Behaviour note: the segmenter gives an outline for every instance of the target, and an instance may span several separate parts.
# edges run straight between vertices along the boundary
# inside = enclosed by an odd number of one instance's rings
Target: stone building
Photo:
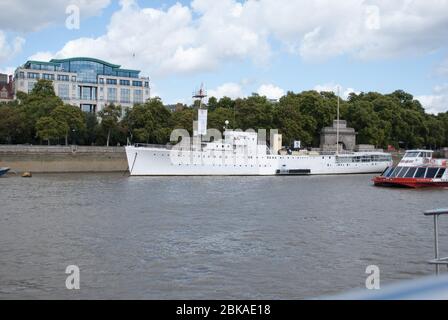
[[[356,134],[357,134],[353,128],[347,128],[347,122],[344,120],[334,120],[332,127],[326,127],[322,129],[321,134],[321,141],[320,146],[321,150],[326,151],[336,151],[336,146],[339,145],[339,150],[355,151],[356,145]],[[339,141],[337,141],[337,130],[339,124]]]

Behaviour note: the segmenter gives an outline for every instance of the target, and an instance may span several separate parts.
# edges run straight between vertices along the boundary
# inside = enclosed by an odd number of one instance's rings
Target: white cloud
[[[349,97],[350,93],[355,93],[357,94],[361,93],[352,88],[345,88],[342,86],[338,84],[330,83],[325,84],[321,85],[317,85],[312,89],[319,92],[332,92],[336,94],[338,94],[339,93],[342,98],[346,99]]]
[[[229,62],[250,60],[262,65],[269,61],[273,51],[272,43],[281,44],[280,50],[285,49],[309,60],[324,59],[340,55],[346,55],[363,59],[376,59],[408,55],[424,54],[447,47],[446,34],[448,27],[448,0],[399,0],[395,1],[375,0],[349,0],[343,1],[321,0],[317,1],[299,0],[282,1],[274,0],[249,0],[242,2],[235,0],[193,0],[188,6],[179,3],[164,9],[141,7],[133,0],[122,0],[120,9],[113,14],[105,34],[95,38],[81,38],[69,42],[57,53],[57,57],[81,56],[92,56],[141,70],[152,75],[163,75],[177,73],[190,73],[214,70]],[[108,0],[84,1],[78,0],[87,6],[88,2],[92,12],[97,12],[109,2]],[[23,21],[17,15],[11,14],[15,21]],[[48,0],[38,7],[47,8]],[[59,8],[52,8],[53,12]]]
[[[433,95],[423,95],[415,97],[418,101],[419,100],[428,113],[436,114],[446,112],[448,111],[448,83],[443,85],[437,86],[433,89]]]
[[[223,97],[228,97],[234,99],[238,98],[242,98],[245,96],[243,92],[243,89],[241,85],[236,83],[226,83],[214,89],[208,91],[208,96],[210,97],[214,97],[218,99],[222,98]]]
[[[29,57],[28,60],[37,61],[50,61],[54,56],[51,52],[47,51],[41,51],[43,52],[38,52],[35,54]]]
[[[281,97],[285,95],[285,91],[281,88],[272,84],[264,84],[259,87],[259,88],[257,92],[260,96],[265,96],[269,99],[279,100]]]
[[[0,31],[0,63],[1,63],[10,59],[17,54],[22,51],[23,46],[25,42],[24,38],[19,37],[15,37],[12,41],[12,43],[9,43],[6,35],[1,29]]]
[[[81,18],[89,17],[99,14],[101,10],[110,4],[110,0],[60,0],[56,1],[52,0],[41,0],[37,1],[23,0],[6,1],[2,0],[0,3],[0,30],[4,30],[22,32],[36,31],[53,23],[60,23],[65,21],[67,17],[66,12],[67,5],[77,5],[80,9]]]
[[[178,3],[166,9],[140,8],[133,0],[128,0],[122,3],[121,9],[113,14],[106,34],[96,38],[81,38],[67,43],[55,56],[59,57],[82,56],[93,56],[135,68],[141,68],[145,65],[144,71],[153,74],[187,73],[212,70],[220,66],[223,62],[238,59],[242,60],[250,56],[255,62],[261,62],[269,56],[269,47],[265,38],[260,36],[256,31],[242,25],[239,16],[241,5],[233,0],[225,0],[217,2],[203,1],[193,1],[190,7]]]

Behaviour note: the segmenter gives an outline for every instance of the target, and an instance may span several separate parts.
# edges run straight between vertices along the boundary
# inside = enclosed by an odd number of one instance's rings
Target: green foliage
[[[83,133],[86,127],[84,120],[84,115],[82,111],[78,108],[70,105],[62,105],[55,108],[51,113],[51,117],[56,121],[60,123],[63,123],[65,128],[67,129],[65,133],[65,144],[68,145],[68,138],[70,134],[74,135],[77,133]]]
[[[56,96],[51,81],[40,80],[29,94],[19,92],[17,101],[0,105],[0,143],[35,143],[43,140],[48,142],[65,138],[65,143],[75,143],[87,145],[99,145],[124,144],[128,140],[132,142],[164,144],[168,142],[172,129],[187,129],[192,135],[192,124],[197,118],[197,103],[189,106],[178,104],[173,112],[165,107],[160,98],[153,98],[143,104],[136,105],[123,113],[120,106],[108,105],[96,115],[82,112],[77,106],[64,105],[63,101]],[[404,148],[416,148],[425,147],[433,149],[448,146],[448,112],[437,115],[426,114],[422,104],[410,94],[401,90],[385,95],[374,92],[356,94],[352,92],[347,100],[340,99],[340,114],[358,133],[357,140],[359,144],[372,144],[383,148],[389,145]],[[222,130],[227,119],[230,129],[279,129],[285,144],[292,144],[294,140],[301,140],[305,147],[318,146],[322,128],[331,125],[336,116],[337,96],[331,92],[306,91],[301,93],[289,92],[276,103],[256,94],[243,99],[232,99],[225,96],[219,100],[211,96],[207,104],[209,115],[208,127]]]
[[[115,138],[119,129],[119,120],[121,116],[122,112],[121,106],[115,106],[114,103],[106,106],[103,110],[101,110],[98,114],[101,120],[100,126],[99,126],[98,130],[101,135],[106,137],[106,145],[109,146],[110,144],[112,134]]]
[[[11,144],[16,143],[21,143],[26,142],[26,138],[30,135],[30,128],[26,124],[26,117],[22,109],[19,108],[13,104],[0,104],[0,142]]]
[[[68,125],[65,123],[57,120],[51,117],[41,117],[37,122],[36,126],[37,136],[42,139],[48,142],[49,146],[52,139],[58,139],[64,136],[68,130]]]

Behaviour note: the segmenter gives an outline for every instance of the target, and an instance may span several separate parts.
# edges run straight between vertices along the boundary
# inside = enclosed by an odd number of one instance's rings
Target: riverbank
[[[125,151],[124,147],[97,147],[75,146],[22,146],[0,145],[0,167],[10,167],[12,172],[53,173],[112,172],[125,172],[128,168]]]

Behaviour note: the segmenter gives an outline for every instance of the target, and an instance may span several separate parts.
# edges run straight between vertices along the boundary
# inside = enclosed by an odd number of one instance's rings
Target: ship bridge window
[[[405,176],[407,178],[413,178],[415,173],[417,169],[418,168],[412,167],[408,170],[408,171]]]
[[[426,175],[426,179],[427,178],[433,179],[436,175],[438,171],[438,168],[428,168]]]
[[[419,169],[418,167],[416,174],[415,173],[415,178],[423,178],[425,176],[426,168],[424,168],[420,167]]]
[[[440,168],[436,176],[437,179],[443,178],[442,177],[444,174],[446,169],[444,168]]]

